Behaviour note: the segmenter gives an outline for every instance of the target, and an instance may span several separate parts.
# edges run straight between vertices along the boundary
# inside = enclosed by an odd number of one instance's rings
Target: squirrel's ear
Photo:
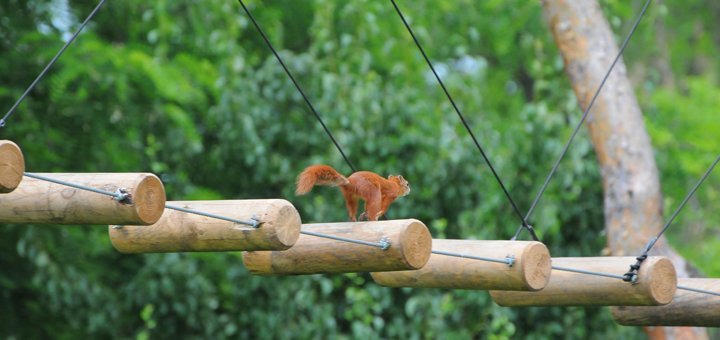
[[[403,176],[401,175],[396,176],[401,180],[404,180]]]

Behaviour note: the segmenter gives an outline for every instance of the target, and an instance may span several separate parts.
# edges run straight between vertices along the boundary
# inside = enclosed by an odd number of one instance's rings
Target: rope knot
[[[647,259],[648,255],[646,253],[636,257],[636,263],[630,265],[630,271],[629,271],[623,275],[623,281],[633,283],[631,284],[636,284],[638,280],[638,272],[640,268],[643,261]]]

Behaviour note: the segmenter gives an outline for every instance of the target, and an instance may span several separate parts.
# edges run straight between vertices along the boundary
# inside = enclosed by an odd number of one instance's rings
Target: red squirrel
[[[352,174],[347,178],[338,173],[335,169],[327,165],[311,165],[298,175],[296,194],[303,195],[311,191],[315,185],[338,186],[344,197],[350,221],[357,221],[356,215],[358,207],[358,199],[364,200],[366,211],[361,214],[360,219],[366,218],[371,221],[376,221],[385,213],[392,202],[399,197],[406,196],[411,190],[407,181],[401,176],[391,175],[386,179],[379,175],[368,171],[359,171]]]

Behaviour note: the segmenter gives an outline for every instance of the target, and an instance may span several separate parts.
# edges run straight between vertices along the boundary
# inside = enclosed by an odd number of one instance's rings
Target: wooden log
[[[612,307],[611,312],[615,321],[622,325],[629,326],[685,326],[708,327],[720,327],[720,296],[680,289],[677,289],[673,301],[664,306],[642,307]],[[688,278],[678,278],[678,285],[691,288],[709,291],[720,294],[720,279]]]
[[[25,164],[23,155],[21,149],[14,142],[7,140],[0,140],[0,193],[8,193],[13,191],[18,186],[22,179],[25,169]]]
[[[247,252],[243,253],[243,261],[246,267],[251,273],[261,275],[281,275],[386,271],[417,269],[422,267],[429,260],[432,241],[431,236],[426,226],[417,219],[380,221],[307,224],[302,225],[303,232],[311,232],[369,242],[378,243],[384,238],[391,244],[386,250],[373,246],[352,243],[303,234],[299,238],[293,247],[285,251],[269,251]]]
[[[113,246],[121,253],[197,252],[202,251],[278,250],[288,249],[296,242],[299,236],[301,222],[299,214],[290,202],[280,199],[259,200],[186,201],[167,202],[171,205],[239,220],[249,220],[255,217],[261,222],[258,228],[215,218],[197,215],[175,210],[166,209],[159,221],[151,226],[109,226],[109,235]]]
[[[11,193],[0,195],[0,223],[41,224],[131,224],[148,225],[156,222],[163,212],[165,201],[165,193],[162,183],[155,175],[147,173],[49,173],[38,175],[111,192],[123,187],[130,195],[131,203],[122,203],[109,196],[28,177]]]
[[[433,250],[501,260],[509,257],[514,260],[513,265],[437,254],[432,254],[427,264],[420,269],[416,270],[372,273],[373,279],[380,285],[392,287],[451,288],[455,289],[498,290],[538,290],[544,288],[550,278],[551,266],[551,261],[549,252],[545,245],[539,242],[531,241],[484,241],[433,239],[432,244]]]
[[[497,304],[510,307],[527,306],[616,306],[663,305],[670,302],[675,292],[677,279],[674,267],[669,259],[662,257],[648,257],[643,263],[638,274],[638,280],[636,284],[625,282],[621,278],[607,277],[571,272],[555,269],[561,267],[614,275],[621,277],[627,270],[630,264],[635,263],[635,257],[587,257],[583,258],[552,258],[553,270],[547,286],[542,291],[532,292],[493,291],[489,292]]]

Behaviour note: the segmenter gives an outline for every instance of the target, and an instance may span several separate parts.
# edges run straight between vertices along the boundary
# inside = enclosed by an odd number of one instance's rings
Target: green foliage
[[[346,173],[350,171],[235,1],[151,1],[111,1],[22,105],[0,133],[22,145],[30,171],[150,171],[162,176],[169,199],[284,198],[294,202],[306,222],[345,220],[342,197],[333,189],[318,189],[301,198],[293,195],[294,178],[307,164],[327,163]],[[143,339],[185,337],[222,338],[597,338],[640,337],[639,329],[615,326],[605,308],[545,308],[509,309],[497,307],[483,291],[389,289],[375,285],[367,274],[291,277],[253,277],[243,268],[239,253],[200,254],[120,255],[111,248],[104,226],[61,227],[3,225],[0,250],[0,337],[117,337]],[[356,167],[384,174],[401,173],[411,182],[412,194],[395,202],[388,218],[415,217],[427,223],[436,238],[505,239],[511,236],[519,222],[389,3],[376,1],[281,1],[247,3]],[[421,1],[399,3],[521,210],[527,208],[581,113],[562,70],[563,65],[535,2]],[[701,129],[712,123],[719,90],[710,78],[691,79],[681,94],[661,86],[653,65],[644,66],[658,51],[634,47],[630,52],[630,69],[643,70],[641,100],[645,103],[670,206],[674,206],[717,147],[716,130]],[[577,138],[531,220],[555,256],[596,255],[603,248],[602,187],[591,144],[584,130]],[[8,108],[61,45],[68,28],[57,25],[58,18],[72,19],[74,28],[96,2],[70,0],[70,13],[57,8],[65,1],[11,1],[0,4],[0,107]],[[713,56],[716,46],[686,39],[694,24],[717,25],[711,15],[669,15],[661,9],[651,10],[651,17],[668,21],[672,69],[681,80],[687,71],[686,55]],[[635,8],[623,1],[602,2],[616,30],[623,33]],[[702,247],[686,247],[685,254],[695,260],[720,248],[719,243],[705,239]],[[717,194],[717,182],[703,189],[696,211],[706,211]],[[636,45],[653,41],[652,24],[645,23]],[[708,273],[719,273],[709,260],[696,262]],[[708,212],[692,221],[716,221]],[[686,153],[690,147],[703,157]],[[685,234],[675,233],[679,245]]]
[[[717,119],[717,109],[720,105],[720,87],[706,78],[691,77],[686,80],[687,88],[683,91],[660,89],[652,93],[648,114],[648,128],[653,138],[654,145],[663,151],[657,158],[664,180],[666,216],[673,212],[690,189],[717,157],[720,143],[716,136],[720,133],[720,123]],[[709,276],[718,276],[720,272],[720,264],[712,260],[720,254],[720,228],[717,227],[720,222],[720,216],[714,213],[714,204],[720,196],[720,182],[717,173],[711,174],[670,229],[671,240],[681,243],[688,243],[692,246],[680,247],[681,253],[688,258]]]

